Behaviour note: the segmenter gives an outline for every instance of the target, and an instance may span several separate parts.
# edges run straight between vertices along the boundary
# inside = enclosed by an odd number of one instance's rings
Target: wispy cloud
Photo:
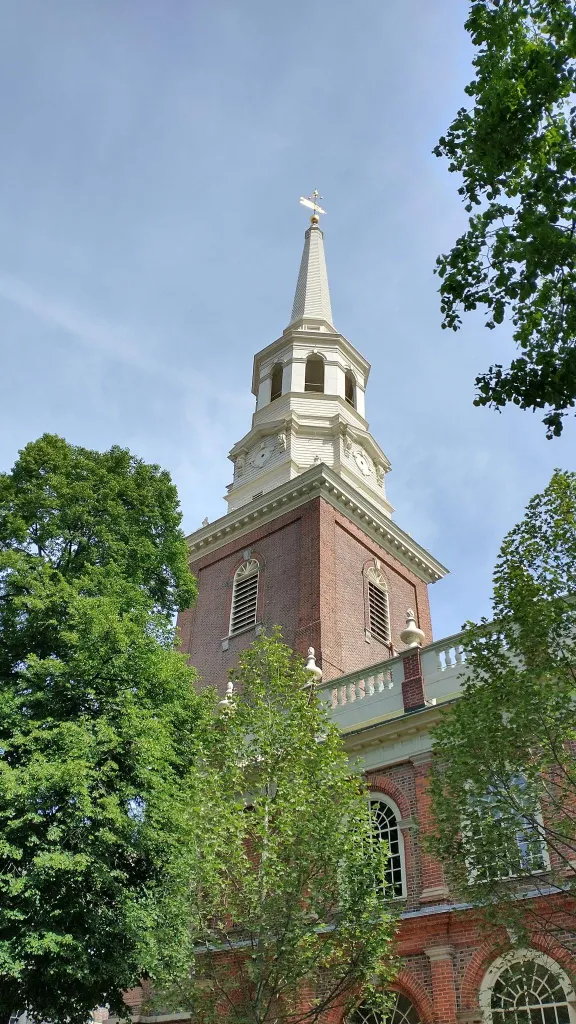
[[[134,331],[121,325],[111,323],[80,310],[66,300],[45,295],[20,278],[0,272],[0,297],[48,325],[59,329],[87,348],[98,352],[122,363],[186,389],[193,388],[194,392],[227,404],[232,403],[243,407],[247,404],[245,396],[232,392],[223,393],[221,386],[216,388],[207,375],[180,365],[174,366],[170,360],[161,360],[151,353],[157,346],[152,339],[144,339],[139,327],[137,339]]]

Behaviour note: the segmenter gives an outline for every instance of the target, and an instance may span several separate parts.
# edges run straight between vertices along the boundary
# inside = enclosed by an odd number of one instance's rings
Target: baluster
[[[357,679],[355,687],[355,699],[359,700],[363,699],[364,695],[364,679]]]
[[[393,678],[392,670],[387,670],[386,675],[386,681],[387,689],[392,689],[394,685]]]
[[[461,645],[457,644],[454,649],[455,651],[455,658],[456,664],[461,665],[464,659],[463,656],[463,650]]]
[[[441,655],[441,651],[440,650],[436,650],[435,654],[436,660],[437,671],[443,671],[443,667]]]
[[[355,699],[355,685],[353,682],[349,682],[346,686],[347,703],[352,703]]]
[[[375,677],[373,675],[366,677],[365,684],[365,696],[372,696],[375,691]]]

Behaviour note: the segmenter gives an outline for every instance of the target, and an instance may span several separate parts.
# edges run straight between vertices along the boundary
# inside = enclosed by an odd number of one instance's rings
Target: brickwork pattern
[[[191,565],[200,585],[196,606],[181,613],[178,620],[182,650],[186,652],[204,684],[216,685],[223,693],[230,669],[235,665],[239,652],[253,641],[257,632],[250,630],[229,639],[227,649],[222,651],[222,641],[228,634],[233,575],[247,550],[261,561],[259,612],[265,626],[281,625],[285,641],[303,654],[312,644],[326,681],[348,672],[367,667],[392,655],[388,646],[366,638],[364,567],[378,560],[388,585],[392,644],[396,651],[404,648],[398,636],[405,625],[406,607],[414,606],[428,642],[432,639],[427,589],[426,585],[322,498],[316,498],[235,540],[224,542],[216,551],[196,559]]]
[[[402,685],[403,702],[405,711],[411,711],[423,707],[425,703],[424,682],[422,674],[421,662],[419,649],[415,649],[412,653],[405,654],[403,658],[403,665],[404,679]]]
[[[400,639],[400,633],[405,628],[407,607],[414,607],[420,624],[426,635],[427,642],[431,642],[432,636],[427,586],[391,555],[359,530],[356,525],[329,506],[334,524],[335,590],[333,599],[336,603],[336,628],[341,640],[341,661],[339,666],[326,665],[325,679],[367,667],[389,657],[391,652],[387,646],[374,638],[366,639],[365,591],[363,569],[367,562],[377,559],[388,586],[391,640],[394,651],[401,651],[405,646]],[[361,628],[349,629],[352,623]]]
[[[259,617],[267,627],[281,625],[285,642],[297,647],[297,634],[300,624],[299,602],[302,586],[300,575],[303,548],[308,554],[315,510],[310,506],[304,506],[233,542],[228,542],[216,551],[191,563],[191,568],[198,580],[198,597],[194,607],[179,614],[178,621],[182,650],[189,655],[191,663],[199,672],[201,684],[216,685],[220,693],[224,692],[229,672],[236,665],[239,653],[253,642],[256,636],[255,627],[229,638],[227,651],[222,649],[222,640],[228,637],[233,576],[246,551],[258,559],[261,566],[259,582]],[[304,580],[307,594],[311,589]],[[309,604],[311,619],[315,614]]]

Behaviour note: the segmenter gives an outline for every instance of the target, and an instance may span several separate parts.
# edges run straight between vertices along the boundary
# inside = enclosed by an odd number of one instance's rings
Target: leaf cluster
[[[434,734],[437,764],[433,774],[432,797],[438,831],[430,845],[445,861],[459,894],[489,909],[491,917],[513,926],[516,932],[535,923],[558,936],[576,925],[573,900],[547,901],[517,899],[518,890],[547,891],[552,884],[559,896],[576,896],[574,865],[576,854],[576,669],[576,474],[556,471],[544,492],[531,499],[524,518],[505,538],[494,572],[493,621],[466,625],[464,643],[468,658],[462,696],[443,719]],[[510,851],[527,848],[527,843],[533,843],[523,870],[511,870]],[[534,842],[545,849],[550,861],[549,870],[534,871]],[[485,813],[480,822],[477,809],[484,800]],[[526,875],[510,883],[509,874]]]
[[[478,392],[475,404],[500,409],[510,402],[524,409],[543,409],[548,438],[562,432],[563,418],[576,402],[576,108],[574,104],[576,65],[576,4],[571,0],[472,0],[466,27],[477,52],[474,59],[475,77],[466,89],[474,104],[460,110],[433,152],[448,159],[450,170],[461,175],[460,193],[470,216],[467,230],[448,252],[437,259],[444,328],[459,329],[462,312],[484,307],[487,314],[486,326],[492,329],[510,316],[519,353],[507,369],[498,363],[476,378]]]

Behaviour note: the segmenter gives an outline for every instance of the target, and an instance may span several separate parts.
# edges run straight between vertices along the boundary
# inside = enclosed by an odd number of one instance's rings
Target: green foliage
[[[238,1024],[289,1021],[314,1021],[331,1008],[346,1013],[362,993],[381,1002],[381,989],[375,978],[384,983],[395,968],[391,948],[395,917],[378,892],[385,865],[384,851],[373,843],[367,800],[360,774],[349,766],[337,728],[330,723],[310,684],[303,663],[275,635],[261,638],[241,656],[235,679],[240,691],[215,719],[205,747],[201,802],[211,849],[204,848],[202,871],[190,893],[188,949],[183,950],[183,966],[193,961],[193,971],[165,987],[161,1000],[191,1013],[202,1024],[211,1024],[223,1015]]]
[[[137,984],[143,972],[154,968],[159,951],[152,936],[160,907],[180,884],[181,864],[191,838],[196,738],[206,712],[193,690],[193,675],[174,648],[173,609],[193,596],[175,490],[167,475],[118,449],[102,454],[68,446],[61,438],[45,436],[23,449],[12,473],[0,476],[0,1012],[6,1019],[12,1011],[28,1008],[36,1019],[84,1024],[94,1006],[105,1003],[125,1015],[121,989]],[[171,933],[178,942],[178,918]]]
[[[474,60],[475,77],[465,90],[473,100],[472,108],[459,110],[445,137],[441,138],[434,152],[449,159],[449,168],[462,176],[460,191],[470,215],[468,230],[456,242],[452,250],[437,260],[444,327],[459,329],[462,312],[485,306],[488,316],[486,327],[493,328],[510,315],[519,354],[506,369],[498,363],[476,378],[478,393],[475,404],[500,408],[511,402],[525,409],[543,409],[548,438],[562,432],[562,420],[576,399],[576,106],[572,105],[575,90],[576,6],[573,0],[472,0],[466,27],[477,50]]]
[[[494,622],[468,623],[464,639],[469,673],[462,697],[444,717],[434,734],[438,761],[433,777],[432,795],[438,833],[431,846],[444,860],[461,895],[487,908],[490,919],[505,922],[519,935],[534,924],[561,940],[566,931],[573,933],[576,922],[573,902],[563,898],[558,901],[520,900],[514,897],[519,888],[544,892],[552,883],[560,894],[576,895],[576,877],[572,868],[576,858],[576,672],[576,474],[556,471],[544,492],[531,499],[524,520],[505,537],[494,573]],[[551,868],[542,856],[543,849],[550,858]]]
[[[111,566],[150,597],[159,611],[169,614],[192,603],[196,593],[195,582],[189,571],[186,541],[180,529],[181,517],[176,489],[167,472],[138,460],[126,450],[114,446],[109,452],[101,453],[70,445],[55,435],[44,435],[20,452],[19,459],[10,474],[0,474],[0,550],[35,554],[70,581],[80,579],[89,565],[104,568]]]

